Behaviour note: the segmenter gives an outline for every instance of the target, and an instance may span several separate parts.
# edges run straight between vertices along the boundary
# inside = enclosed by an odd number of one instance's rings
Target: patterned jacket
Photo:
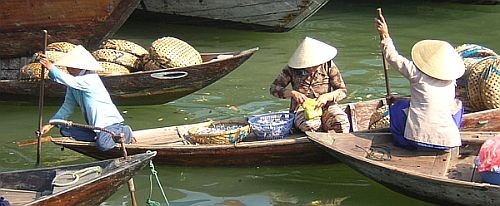
[[[320,95],[331,92],[334,97],[333,103],[336,103],[345,98],[347,93],[347,90],[339,70],[332,60],[320,66],[317,71],[310,74],[304,69],[296,69],[286,66],[272,83],[270,88],[270,92],[273,96],[284,99],[284,93],[288,85],[291,84],[293,90],[301,92],[310,98],[318,98]],[[292,98],[290,107],[290,111],[295,111],[299,105]]]

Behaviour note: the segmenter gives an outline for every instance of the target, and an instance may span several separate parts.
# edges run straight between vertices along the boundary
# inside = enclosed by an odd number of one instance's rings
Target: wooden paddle
[[[94,130],[97,130],[111,134],[114,141],[120,143],[122,149],[123,155],[125,159],[129,159],[126,149],[124,141],[124,135],[123,133],[117,134],[107,129],[84,124],[74,123],[72,121],[68,121],[60,119],[54,119],[49,121],[50,124],[55,125],[60,125],[68,127],[75,127]],[[128,185],[132,201],[132,206],[137,206],[137,203],[135,195],[135,191],[136,191],[133,179],[132,177],[128,182]]]
[[[40,82],[39,103],[39,107],[38,120],[39,118],[38,127],[38,132],[36,133],[37,137],[37,149],[36,166],[40,166],[40,159],[41,147],[42,140],[41,136],[42,136],[41,130],[42,132],[43,122],[43,115],[44,93],[45,73],[45,69],[47,69],[43,66],[42,65]],[[44,55],[47,47],[48,39],[48,37],[47,30],[43,30],[44,40],[43,49],[43,53]]]
[[[16,143],[17,146],[20,147],[31,145],[38,144],[39,139],[37,138],[38,139],[27,140],[21,141]],[[40,143],[50,142],[52,139],[52,137],[51,136],[47,136],[45,137],[41,137],[40,139]]]
[[[381,50],[382,54],[384,71],[385,84],[386,88],[386,97],[390,97],[391,93],[390,88],[388,74],[388,70],[387,61],[385,58],[385,54],[383,50]],[[385,22],[385,21],[382,17],[382,12],[381,8],[377,8],[377,19],[383,22]],[[380,40],[382,40],[382,36],[378,36],[380,37]],[[392,102],[388,102],[389,107],[391,103]]]

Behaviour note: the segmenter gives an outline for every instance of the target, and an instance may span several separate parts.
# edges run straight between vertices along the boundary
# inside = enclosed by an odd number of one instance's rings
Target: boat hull
[[[35,52],[43,50],[43,35],[42,30],[48,30],[48,42],[68,41],[76,44],[80,44],[91,50],[96,49],[101,42],[111,36],[119,29],[129,16],[139,4],[139,0],[103,0],[81,1],[51,0],[27,0],[22,1],[14,0],[5,0],[0,2],[2,21],[0,21],[0,49],[0,58],[1,60],[19,57],[30,57]]]
[[[145,153],[131,156],[129,160],[119,159],[107,160],[98,162],[69,166],[19,171],[7,172],[0,173],[0,188],[12,190],[26,190],[43,194],[32,201],[27,201],[26,198],[16,200],[15,196],[10,197],[8,193],[2,195],[14,205],[49,205],[98,205],[103,202],[115,192],[135,174],[149,163],[156,154],[154,153]],[[84,179],[84,175],[80,179],[83,183],[76,182],[75,185],[65,186],[56,190],[56,186],[52,186],[52,181],[57,174],[62,174],[61,172],[71,171],[72,172],[95,166],[99,166],[103,169],[101,175],[91,179]],[[52,189],[53,194],[43,195],[45,191]]]
[[[165,18],[170,23],[177,23],[172,21],[171,16],[192,17],[198,18],[191,20],[184,18],[179,19],[180,23],[199,23],[206,24],[211,21],[222,21],[225,23],[230,22],[237,23],[233,27],[258,30],[281,32],[289,31],[304,21],[315,13],[330,0],[282,0],[278,1],[274,0],[228,1],[222,0],[206,0],[202,1],[196,0],[186,0],[180,1],[170,0],[166,1],[160,0],[143,0],[137,9],[148,12],[170,15],[156,18]]]
[[[280,141],[267,141],[245,142],[239,143],[232,145],[212,145],[208,146],[194,145],[172,145],[168,146],[154,145],[142,145],[138,144],[126,145],[127,151],[131,154],[141,153],[150,150],[158,152],[158,157],[153,161],[158,164],[170,165],[193,166],[235,166],[239,167],[246,166],[284,165],[329,163],[338,162],[326,153],[322,151],[305,137],[300,138]],[[94,144],[76,144],[72,141],[70,145],[65,144],[64,140],[58,140],[55,143],[80,153],[99,159],[107,159],[122,155],[119,147],[115,148],[110,151],[104,152],[99,151]]]
[[[182,67],[150,71],[138,72],[129,74],[112,76],[106,76],[100,77],[116,105],[143,105],[160,104],[175,100],[199,90],[215,82],[236,69],[253,55],[259,48],[254,48],[242,52],[202,54],[205,62],[201,64],[187,67]],[[27,101],[33,103],[38,100],[40,81],[4,80],[0,80],[0,101]],[[45,102],[51,104],[60,104],[64,99],[66,90],[65,86],[52,81],[45,81]],[[209,61],[221,54],[229,55],[230,54],[235,56],[225,59]]]
[[[160,164],[191,166],[251,166],[274,165],[309,164],[332,163],[337,161],[320,149],[314,144],[302,133],[293,134],[286,139],[282,139],[258,141],[254,134],[250,134],[245,141],[234,144],[216,145],[218,144],[201,144],[197,145],[189,144],[184,144],[184,140],[188,138],[187,131],[192,127],[199,124],[191,124],[149,129],[134,131],[134,135],[137,140],[137,144],[126,144],[127,151],[131,154],[140,153],[147,150],[157,151],[158,155],[154,161]],[[367,129],[371,114],[366,111],[373,111],[385,104],[383,99],[376,99],[363,102],[352,103],[343,105],[352,122],[352,127],[355,131],[360,130]],[[121,152],[118,144],[116,148],[106,152],[101,152],[96,149],[95,143],[76,141],[70,138],[54,138],[52,142],[61,146],[95,158],[102,159],[120,156]]]
[[[391,134],[367,134],[353,135],[358,137],[351,138],[354,145],[349,146],[349,143],[345,143],[347,139],[341,140],[334,137],[330,138],[319,137],[312,134],[312,140],[318,143],[319,146],[331,155],[366,176],[382,184],[395,191],[426,201],[447,205],[500,205],[500,186],[467,181],[463,181],[441,177],[442,173],[423,174],[416,172],[411,172],[408,168],[415,166],[399,167],[395,167],[390,165],[384,164],[384,161],[379,161],[367,158],[368,156],[356,154],[352,148],[368,148],[379,144],[370,142],[385,142],[379,139],[391,139]],[[371,139],[364,144],[355,140],[358,138]],[[433,165],[439,165],[442,160],[437,157]],[[426,164],[417,161],[412,164]],[[462,147],[468,147],[467,143],[463,143]],[[400,157],[393,154],[392,159]],[[461,167],[470,167],[464,165]],[[477,148],[477,145],[472,146]]]

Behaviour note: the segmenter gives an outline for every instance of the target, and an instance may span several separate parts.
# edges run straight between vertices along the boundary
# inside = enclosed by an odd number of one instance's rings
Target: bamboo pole
[[[45,73],[45,69],[47,68],[42,67],[41,74],[39,97],[38,119],[38,124],[37,141],[37,149],[36,166],[39,166],[41,162],[40,158],[41,154],[41,148],[42,138],[41,140],[42,133],[41,133],[43,125],[43,113],[44,97],[44,93]],[[43,55],[44,53],[45,55],[47,46],[48,38],[47,30],[43,30],[44,39],[43,48]]]

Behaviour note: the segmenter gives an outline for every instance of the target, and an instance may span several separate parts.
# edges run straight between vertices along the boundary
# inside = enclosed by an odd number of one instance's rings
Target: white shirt
[[[58,111],[51,119],[63,119],[67,120],[78,105],[81,109],[87,124],[94,126],[103,128],[110,125],[123,122],[124,120],[120,113],[112,101],[108,92],[107,91],[100,78],[96,73],[91,73],[78,76],[73,76],[65,73],[54,66],[50,68],[49,75],[52,80],[59,83],[67,86],[64,103],[63,104]]]

